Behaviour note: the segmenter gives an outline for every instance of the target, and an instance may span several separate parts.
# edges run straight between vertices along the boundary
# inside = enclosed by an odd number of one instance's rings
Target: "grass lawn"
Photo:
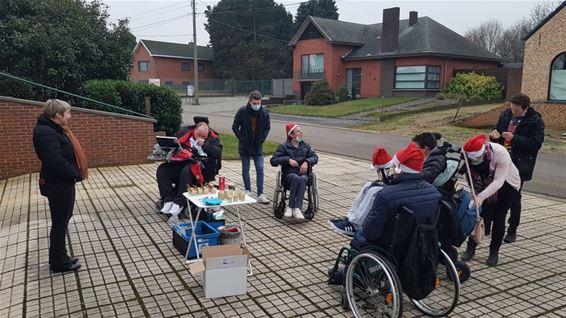
[[[278,114],[295,115],[315,117],[330,117],[335,118],[376,109],[381,106],[381,97],[373,97],[322,106],[309,106],[301,104],[278,106],[270,107],[270,111]],[[415,97],[383,97],[383,105],[386,106],[402,103],[418,99]]]
[[[220,135],[220,139],[223,145],[223,149],[222,160],[232,160],[239,159],[238,146],[238,141],[236,137],[232,135]],[[263,146],[264,154],[265,156],[272,155],[276,150],[278,144],[270,141],[266,141]]]
[[[471,136],[481,133],[488,134],[491,127],[479,128],[470,128],[458,126],[452,123],[456,108],[450,109],[412,113],[400,114],[389,117],[383,122],[375,122],[356,126],[355,129],[365,130],[385,133],[395,135],[413,136],[424,131],[433,131],[441,133],[444,138],[455,144],[460,145]],[[541,149],[543,152],[560,153],[566,154],[566,142],[560,136],[560,130],[545,129],[545,140]],[[470,117],[501,106],[501,102],[494,104],[488,104],[462,107],[458,115],[458,119]]]

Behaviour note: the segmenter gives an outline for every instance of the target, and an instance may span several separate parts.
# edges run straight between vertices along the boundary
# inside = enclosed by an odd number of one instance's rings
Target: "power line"
[[[183,8],[181,7],[175,7],[165,11],[148,15],[147,15],[144,17],[139,18],[135,18],[136,22],[144,20],[146,20],[154,18],[158,16],[163,16],[161,15],[167,14],[171,12],[177,12],[181,10]],[[182,3],[183,5],[185,4],[183,3]]]
[[[231,10],[213,11],[214,14],[223,14],[242,13],[253,12],[251,13],[258,12],[262,12],[267,10],[271,10],[278,9],[282,6],[283,7],[299,6],[301,3],[300,1],[299,3],[295,3],[283,5],[283,4],[275,6],[267,7],[262,7],[251,9],[243,9]],[[205,14],[205,12],[197,12],[197,14]]]
[[[155,9],[154,9],[147,11],[141,13],[135,14],[129,17],[130,18],[142,16],[155,14],[156,12],[176,6],[183,5],[184,7],[185,3],[183,2],[176,2],[178,3],[171,4]],[[169,12],[168,10],[167,12]]]
[[[189,14],[187,13],[182,15],[167,19],[162,20],[152,23],[140,26],[132,27],[131,31],[132,30],[141,31],[141,29],[145,30],[148,29],[161,25],[166,24],[173,21],[177,20],[181,18],[189,16]]]

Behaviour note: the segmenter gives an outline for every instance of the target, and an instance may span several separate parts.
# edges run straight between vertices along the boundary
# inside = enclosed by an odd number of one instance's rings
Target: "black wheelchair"
[[[308,205],[303,214],[306,220],[312,220],[319,207],[318,186],[316,175],[312,170],[312,166],[309,164],[307,172],[308,179],[307,184],[307,191],[305,191],[306,198],[308,201]],[[276,179],[276,186],[273,201],[273,209],[275,217],[279,219],[282,219],[288,199],[288,192],[291,186],[284,181],[282,170],[279,170]]]
[[[379,246],[365,246],[358,249],[349,246],[341,248],[333,267],[328,270],[329,279],[328,283],[332,285],[342,285],[341,307],[345,310],[351,309],[355,317],[403,317],[403,289],[400,278],[397,259],[394,255],[399,255],[399,249],[386,250]],[[438,256],[437,273],[434,288],[427,296],[421,299],[411,299],[412,303],[424,314],[435,317],[445,316],[452,312],[457,305],[460,292],[460,282],[458,273],[451,259],[443,250],[438,247]],[[400,214],[406,212],[400,211],[396,216],[397,221]]]

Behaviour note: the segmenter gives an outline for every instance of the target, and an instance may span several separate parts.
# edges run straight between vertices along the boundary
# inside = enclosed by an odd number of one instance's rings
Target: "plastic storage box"
[[[203,221],[197,221],[195,228],[196,239],[198,244],[198,248],[199,256],[202,252],[202,248],[206,246],[215,246],[219,245],[219,239],[220,233],[214,228]],[[172,224],[173,240],[173,245],[184,257],[186,254],[189,240],[190,240],[192,231],[190,223]],[[189,259],[194,258],[197,256],[194,242],[192,242],[188,257]]]

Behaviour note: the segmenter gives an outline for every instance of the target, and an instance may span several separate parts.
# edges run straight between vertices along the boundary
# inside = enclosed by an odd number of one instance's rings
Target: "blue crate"
[[[198,248],[199,256],[202,252],[202,248],[206,246],[215,246],[220,244],[219,239],[220,233],[214,228],[202,221],[197,221],[195,228],[196,239],[198,243],[199,250]],[[173,240],[173,245],[184,257],[186,254],[188,243],[191,237],[191,223],[172,224]],[[194,241],[191,245],[188,256],[189,259],[197,257]]]
[[[213,221],[205,221],[208,225],[217,230],[218,230],[218,227],[223,226],[225,226],[225,220],[215,220]]]

